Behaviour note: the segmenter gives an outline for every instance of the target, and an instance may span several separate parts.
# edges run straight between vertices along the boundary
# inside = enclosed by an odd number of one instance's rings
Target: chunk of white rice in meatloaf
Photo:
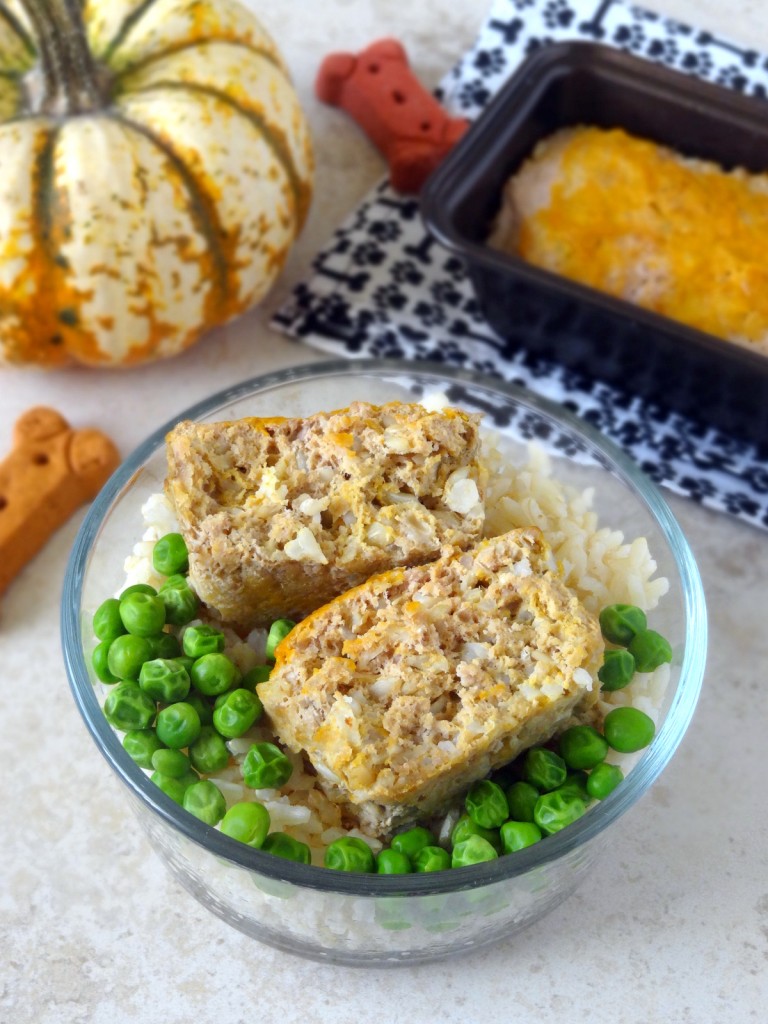
[[[202,600],[228,622],[246,628],[266,624],[279,617],[298,619],[377,572],[396,566],[420,564],[437,558],[444,544],[467,548],[483,534],[486,472],[480,463],[479,417],[449,408],[432,412],[417,404],[391,403],[381,406],[358,402],[343,410],[300,418],[252,418],[216,423],[181,422],[167,437],[168,472],[166,486],[190,552],[190,579]]]
[[[292,751],[304,751],[318,775],[321,788],[369,833],[385,837],[396,828],[439,811],[472,784],[532,745],[545,740],[576,713],[585,715],[597,700],[596,672],[602,660],[603,643],[598,622],[557,575],[548,547],[539,529],[531,526],[485,540],[467,552],[454,550],[425,566],[388,570],[329,603],[299,624],[278,647],[275,669],[258,691],[277,735]]]

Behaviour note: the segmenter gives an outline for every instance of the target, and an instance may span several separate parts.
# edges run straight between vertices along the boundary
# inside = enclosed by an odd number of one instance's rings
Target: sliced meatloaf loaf
[[[440,810],[473,782],[514,758],[520,751],[551,736],[573,713],[585,713],[598,699],[596,676],[604,648],[598,623],[558,577],[541,532],[533,526],[484,541],[467,552],[454,551],[427,565],[384,572],[326,605],[298,625],[278,648],[275,670],[258,691],[278,736],[291,750],[305,752],[327,794],[342,805],[369,832],[385,837],[398,827]]]
[[[479,417],[454,410],[430,411],[417,404],[392,403],[380,406],[357,402],[346,409],[299,418],[246,419],[215,423],[181,422],[167,437],[168,472],[166,484],[190,553],[190,578],[201,598],[225,620],[245,628],[266,624],[278,617],[299,619],[345,590],[390,567],[422,563],[436,558],[445,544],[468,547],[483,534],[485,474],[479,461]]]

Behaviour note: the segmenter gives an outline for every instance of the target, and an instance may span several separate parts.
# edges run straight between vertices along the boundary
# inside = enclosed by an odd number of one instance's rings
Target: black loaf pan
[[[549,45],[535,52],[510,79],[426,183],[422,193],[421,212],[429,232],[466,263],[484,315],[512,353],[523,348],[614,385],[729,434],[768,447],[768,358],[526,263],[521,259],[492,250],[485,241],[500,205],[504,185],[540,140],[562,127],[581,124],[623,128],[630,133],[669,146],[684,155],[714,161],[726,169],[740,166],[752,172],[768,171],[768,104],[609,48],[588,42]]]

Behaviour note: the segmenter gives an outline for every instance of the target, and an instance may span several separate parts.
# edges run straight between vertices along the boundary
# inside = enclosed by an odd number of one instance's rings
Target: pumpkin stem
[[[20,0],[30,20],[39,52],[43,84],[42,96],[39,101],[39,112],[54,115],[68,115],[88,112],[103,106],[103,91],[100,84],[98,69],[89,48],[84,25],[81,0]]]

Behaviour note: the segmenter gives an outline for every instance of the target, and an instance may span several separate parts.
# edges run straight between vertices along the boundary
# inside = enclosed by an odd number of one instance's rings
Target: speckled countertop
[[[673,497],[670,502],[699,559],[711,618],[711,645],[704,688],[694,723],[659,784],[618,826],[616,842],[578,893],[519,938],[458,962],[389,971],[358,971],[306,962],[262,946],[208,913],[171,878],[124,807],[121,787],[90,740],[70,695],[59,650],[58,607],[63,571],[83,513],[76,514],[10,587],[0,613],[0,762],[2,773],[0,904],[0,1020],[9,1024],[65,1024],[307,1022],[398,1021],[492,1022],[523,1018],[567,1024],[664,1024],[765,1021],[768,1005],[768,804],[764,797],[768,631],[768,544],[766,535]],[[395,34],[403,41],[421,78],[432,86],[470,43],[486,11],[486,0],[324,0],[251,1],[282,47],[312,124],[317,150],[317,200],[305,232],[268,304],[169,363],[118,374],[80,371],[0,374],[0,453],[10,449],[12,424],[24,409],[39,403],[54,405],[77,426],[95,425],[110,431],[124,455],[175,411],[245,377],[319,357],[271,332],[266,323],[335,225],[381,175],[381,161],[350,121],[315,101],[311,88],[319,60],[335,48],[357,49],[381,35]],[[757,0],[654,0],[653,8],[768,51],[768,8]]]

